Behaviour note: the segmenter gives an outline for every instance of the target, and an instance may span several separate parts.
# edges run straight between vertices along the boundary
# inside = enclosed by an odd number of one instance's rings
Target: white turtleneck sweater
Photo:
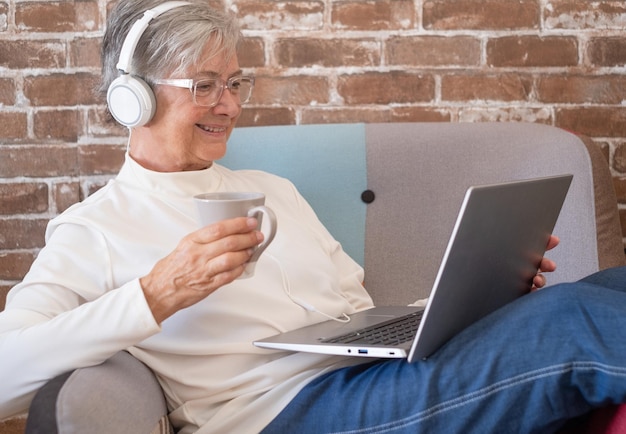
[[[52,377],[72,369],[98,364],[124,348],[152,368],[164,388],[173,425],[182,432],[258,432],[277,415],[305,384],[323,373],[361,360],[259,349],[251,344],[256,339],[324,320],[325,316],[306,310],[291,301],[286,290],[322,312],[336,317],[372,306],[372,301],[362,286],[363,270],[343,252],[290,181],[258,171],[232,171],[216,164],[207,170],[175,173],[159,173],[146,170],[128,157],[118,176],[105,187],[50,222],[46,234],[46,244],[23,281],[10,291],[5,311],[0,312],[0,418],[26,410],[36,390]],[[260,258],[253,278],[237,280],[217,290],[204,300],[157,325],[149,309],[138,280],[149,272],[157,261],[169,254],[183,237],[199,227],[192,195],[212,191],[259,191],[266,194],[266,203],[277,215],[278,231],[274,240]]]

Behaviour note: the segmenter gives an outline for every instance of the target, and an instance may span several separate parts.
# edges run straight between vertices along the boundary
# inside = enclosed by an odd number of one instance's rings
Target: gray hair
[[[167,11],[153,20],[139,40],[128,73],[143,78],[150,86],[155,79],[165,78],[198,65],[202,61],[208,60],[205,56],[213,57],[222,54],[228,57],[235,55],[241,33],[238,25],[232,14],[209,6],[206,0],[187,0],[190,4]],[[119,0],[110,13],[107,23],[107,28],[103,39],[101,55],[102,61],[102,76],[99,90],[105,94],[111,82],[120,75],[116,67],[124,40],[133,24],[148,10],[162,4],[164,0]],[[205,50],[209,41],[213,41],[213,49],[207,54]]]

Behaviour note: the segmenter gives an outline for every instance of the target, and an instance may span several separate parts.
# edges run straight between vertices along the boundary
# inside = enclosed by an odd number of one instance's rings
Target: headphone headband
[[[183,1],[169,1],[155,7],[155,8],[145,11],[142,17],[133,24],[124,41],[120,54],[119,60],[116,68],[123,72],[128,73],[136,47],[142,35],[152,20],[162,14],[172,9],[190,4],[189,2]]]

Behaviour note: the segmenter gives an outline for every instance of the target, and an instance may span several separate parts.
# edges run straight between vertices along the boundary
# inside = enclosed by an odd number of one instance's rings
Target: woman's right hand
[[[184,237],[174,251],[158,262],[147,276],[140,278],[140,284],[157,323],[161,322],[179,310],[190,306],[200,301],[222,286],[231,282],[242,274],[255,246],[263,241],[263,234],[257,230],[257,222],[255,218],[240,217],[219,222],[204,227]]]

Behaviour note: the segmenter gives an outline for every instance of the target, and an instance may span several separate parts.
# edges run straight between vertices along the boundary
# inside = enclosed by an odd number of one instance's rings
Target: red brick
[[[241,0],[236,3],[236,9],[240,23],[244,29],[259,30],[279,29],[282,30],[292,29],[309,30],[316,30],[321,29],[323,25],[324,9],[324,3],[320,1],[273,1],[269,2],[262,0]]]
[[[462,74],[446,75],[441,78],[441,95],[443,100],[454,101],[474,101],[478,100],[505,101],[528,101],[532,92],[533,80],[532,76],[509,73],[502,74]]]
[[[42,213],[48,211],[48,185],[44,183],[0,183],[0,215]]]
[[[4,2],[3,2],[1,3],[0,4],[0,32],[5,32],[8,28],[9,18],[8,14],[9,12],[8,8],[8,4]]]
[[[626,76],[622,75],[576,75],[565,74],[561,75],[555,75],[541,76],[537,82],[537,100],[548,103],[569,103],[582,104],[586,103],[605,104],[621,104],[626,98]]]
[[[246,37],[248,38],[242,38],[238,51],[238,57],[239,63],[242,68],[246,68],[259,67],[265,65],[265,50],[263,38],[254,37],[256,38]]]
[[[606,142],[599,142],[595,141],[596,145],[600,148],[606,160],[607,164],[610,164],[610,145]]]
[[[207,0],[207,3],[212,7],[215,9],[223,10],[227,10],[226,6],[223,0]]]
[[[60,1],[27,3],[21,2],[16,4],[15,21],[17,26],[21,31],[38,32],[73,32],[92,31],[99,28],[99,11],[98,0],[90,1],[82,0],[80,1]]]
[[[390,122],[390,109],[370,108],[332,107],[330,108],[307,108],[303,110],[301,122],[303,124],[337,123],[364,122]]]
[[[472,105],[474,106],[467,106],[459,110],[457,119],[461,122],[526,122],[548,124],[553,124],[553,119],[551,110],[547,108],[509,106],[497,107],[492,107],[487,105],[483,106]]]
[[[561,108],[556,110],[556,125],[562,128],[592,137],[626,137],[626,108],[620,107],[579,107],[577,108]]]
[[[53,200],[56,208],[56,213],[61,213],[75,203],[79,202],[81,199],[80,184],[77,182],[59,182],[53,184],[53,192],[54,196]]]
[[[28,252],[9,252],[0,254],[0,280],[9,280],[17,281],[21,280],[28,271],[35,258],[35,254]]]
[[[8,218],[10,219],[0,219],[0,249],[25,249],[40,248],[44,246],[44,232],[49,219]]]
[[[609,67],[614,66],[626,66],[626,40],[621,36],[619,37],[603,37],[593,38],[589,41],[587,51],[588,56],[592,65]]]
[[[392,112],[391,121],[394,122],[450,122],[452,118],[450,111],[446,109],[417,107],[395,107],[390,111]]]
[[[489,40],[487,44],[487,62],[489,66],[506,67],[527,67],[574,66],[578,64],[578,40],[574,37],[555,37],[519,36],[508,36]]]
[[[4,420],[0,422],[0,432],[11,433],[21,433],[25,432],[26,419],[23,419],[21,426],[15,425],[14,419]],[[7,294],[12,287],[12,285],[6,285],[0,284],[0,311],[4,310],[6,303]]]
[[[10,106],[15,104],[16,90],[15,83],[13,79],[5,78],[0,78],[0,106],[5,105]]]
[[[349,107],[334,107],[330,108],[305,108],[302,113],[301,123],[306,124],[331,123],[361,123],[359,122],[372,123],[405,122],[435,122],[450,121],[450,114],[442,110],[420,107],[393,107],[389,108],[373,107],[369,108]]]
[[[27,135],[27,117],[26,113],[20,112],[4,112],[0,111],[0,136],[4,139],[24,139]]]
[[[626,143],[622,143],[615,147],[613,158],[613,163],[612,165],[613,169],[621,173],[626,173]],[[626,180],[622,178],[621,182],[617,183],[616,188],[619,187],[619,201],[626,204]]]
[[[279,125],[287,125],[296,124],[296,116],[295,112],[292,108],[284,107],[271,108],[253,107],[246,106],[243,110],[237,124],[239,126],[256,126]]]
[[[377,104],[408,103],[432,101],[435,95],[435,82],[433,76],[394,71],[387,73],[377,73],[377,72],[340,76],[338,80],[337,91],[347,104]]]
[[[551,0],[549,3],[550,7],[545,9],[544,23],[547,28],[554,29],[614,29],[623,30],[626,26],[626,5],[623,0],[615,1],[606,0],[600,1],[595,1]]]
[[[464,29],[481,30],[486,29],[490,30],[515,29],[539,29],[540,15],[540,6],[538,0],[457,0],[453,1],[447,0],[425,0],[423,8],[423,16],[424,28],[436,30],[453,30]]]
[[[371,66],[380,64],[381,57],[380,43],[374,40],[369,39],[320,39],[298,38],[296,39],[281,39],[276,42],[274,48],[278,64],[283,67],[300,67],[319,66],[328,67],[351,66]]]
[[[89,109],[88,112],[88,121],[87,132],[90,136],[97,137],[106,137],[108,138],[116,136],[121,137],[128,137],[128,130],[117,123],[106,108],[107,107],[102,106]]]
[[[51,145],[53,146],[0,146],[0,172],[3,178],[7,179],[17,177],[41,177],[74,176],[78,174],[77,169],[77,152],[75,148]]]
[[[346,1],[332,3],[332,24],[334,28],[348,30],[390,30],[411,29],[415,27],[416,20],[414,4],[412,0],[372,0]]]
[[[283,106],[292,104],[301,105],[307,105],[313,103],[328,103],[330,90],[328,81],[325,77],[305,76],[300,75],[291,77],[275,77],[261,76],[257,77],[255,88],[250,104],[270,105],[275,104]]]
[[[401,36],[390,38],[386,45],[387,62],[391,65],[432,66],[479,66],[481,59],[481,43],[479,39],[473,37],[459,36],[446,37],[442,36]]]
[[[73,67],[95,67],[100,68],[101,66],[100,54],[101,40],[100,38],[78,38],[70,42],[70,65]]]
[[[86,188],[88,192],[88,196],[89,196],[94,193],[107,184],[108,181],[98,179],[94,180],[89,180],[84,183],[86,185],[82,188]]]
[[[109,174],[116,174],[120,169],[125,159],[126,146],[114,145],[92,145],[88,146],[80,146],[78,154],[80,171],[81,175],[86,176]]]
[[[24,79],[24,92],[27,99],[35,106],[62,106],[85,105],[95,104],[100,102],[94,93],[94,89],[100,78],[92,74],[84,73],[66,74],[58,73],[54,73],[49,75],[35,76],[29,76]]]
[[[4,67],[10,69],[37,68],[59,68],[65,66],[66,59],[65,50],[66,52],[65,44],[60,41],[54,41],[20,40],[12,41],[3,41],[0,45],[0,67]]]
[[[75,110],[70,110],[54,109],[56,110],[37,111],[34,116],[34,133],[36,138],[44,140],[59,140],[75,142],[82,131],[81,118],[79,112]]]
[[[626,179],[626,135],[624,131],[626,43],[622,35],[626,22],[626,2],[619,0],[594,1],[572,0],[228,0],[228,7],[216,0],[206,0],[220,8],[233,10],[241,17],[245,36],[240,46],[239,65],[260,77],[252,103],[246,106],[238,124],[243,126],[330,122],[355,122],[520,121],[556,124],[588,132],[610,158],[613,173]],[[0,183],[24,182],[24,177],[33,177],[51,187],[49,215],[62,210],[85,192],[95,192],[118,169],[128,131],[110,119],[103,97],[90,94],[99,79],[99,46],[104,26],[101,15],[115,0],[32,0],[26,1],[0,0],[0,121]],[[408,77],[420,74],[419,87]]]

